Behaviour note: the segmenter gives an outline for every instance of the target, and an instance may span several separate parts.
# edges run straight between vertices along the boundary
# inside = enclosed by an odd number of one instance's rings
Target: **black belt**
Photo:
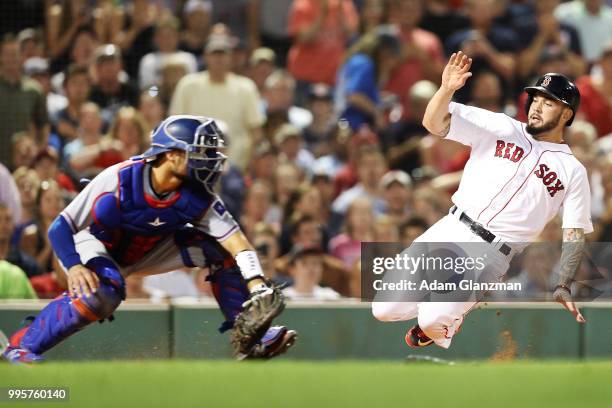
[[[496,237],[493,233],[488,230],[481,224],[473,220],[463,212],[462,212],[459,218],[460,221],[467,225],[474,234],[480,237],[485,241],[492,244]],[[501,253],[507,256],[511,253],[511,247],[504,243],[498,249]],[[457,206],[453,206],[451,209],[451,214],[454,214],[457,210]]]

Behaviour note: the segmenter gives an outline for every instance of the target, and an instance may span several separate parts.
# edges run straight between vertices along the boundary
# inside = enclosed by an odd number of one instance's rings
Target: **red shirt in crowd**
[[[612,133],[612,106],[600,92],[595,87],[590,76],[584,76],[577,79],[576,83],[581,95],[581,102],[579,112],[583,114],[586,120],[594,125],[598,132],[598,136],[602,137]]]
[[[403,106],[403,117],[408,118],[410,109],[408,94],[413,84],[424,78],[422,66],[418,59],[409,57],[397,68],[392,73],[385,87],[385,90],[397,95]],[[419,28],[415,28],[409,31],[402,31],[400,36],[403,44],[410,44],[424,51],[431,60],[441,64],[443,61],[443,53],[442,44],[435,34]]]
[[[288,56],[288,70],[296,79],[312,83],[322,82],[332,86],[335,82],[336,74],[346,48],[347,36],[343,29],[341,19],[351,31],[355,32],[358,26],[358,15],[351,0],[329,0],[328,12],[324,22],[312,40],[308,42],[298,42],[297,37],[299,32],[313,24],[322,13],[320,1],[314,0],[295,0],[291,12],[289,20],[289,32],[295,39]]]

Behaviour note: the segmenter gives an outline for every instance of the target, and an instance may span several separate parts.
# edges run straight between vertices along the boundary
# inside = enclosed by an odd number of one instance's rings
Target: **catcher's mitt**
[[[258,343],[270,326],[273,319],[281,313],[285,306],[285,302],[283,294],[278,286],[273,285],[262,291],[253,293],[248,301],[243,304],[244,309],[236,318],[230,340],[234,350],[234,355],[238,357],[249,354],[252,348]]]

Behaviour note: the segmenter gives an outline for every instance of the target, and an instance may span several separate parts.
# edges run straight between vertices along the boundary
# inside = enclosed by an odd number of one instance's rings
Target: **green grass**
[[[70,403],[0,404],[0,408],[7,406],[23,407],[30,406],[129,408],[140,407],[303,407],[315,408],[332,407],[392,407],[415,408],[438,407],[558,407],[612,407],[612,362],[577,362],[523,361],[504,363],[479,362],[448,365],[425,363],[333,361],[323,362],[303,362],[280,360],[255,363],[220,361],[108,361],[80,363],[57,362],[33,366],[12,366],[0,363],[0,386],[70,386]]]

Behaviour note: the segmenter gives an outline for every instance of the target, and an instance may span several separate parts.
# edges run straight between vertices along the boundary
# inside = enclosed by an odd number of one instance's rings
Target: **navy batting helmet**
[[[540,92],[551,98],[559,101],[569,107],[573,112],[572,117],[566,122],[566,126],[571,126],[580,103],[580,94],[575,84],[562,74],[554,73],[547,73],[540,77],[533,86],[527,87],[524,89],[528,94],[528,96],[525,107],[526,112],[528,115],[530,106],[533,101],[535,93]]]
[[[219,129],[214,120],[206,117],[185,115],[173,115],[161,122],[151,134],[151,147],[136,159],[148,159],[153,158],[162,153],[173,150],[181,150],[186,152],[191,177],[203,183],[207,190],[212,193],[215,185],[223,169],[224,164],[227,157],[223,152],[225,146],[223,133]]]

